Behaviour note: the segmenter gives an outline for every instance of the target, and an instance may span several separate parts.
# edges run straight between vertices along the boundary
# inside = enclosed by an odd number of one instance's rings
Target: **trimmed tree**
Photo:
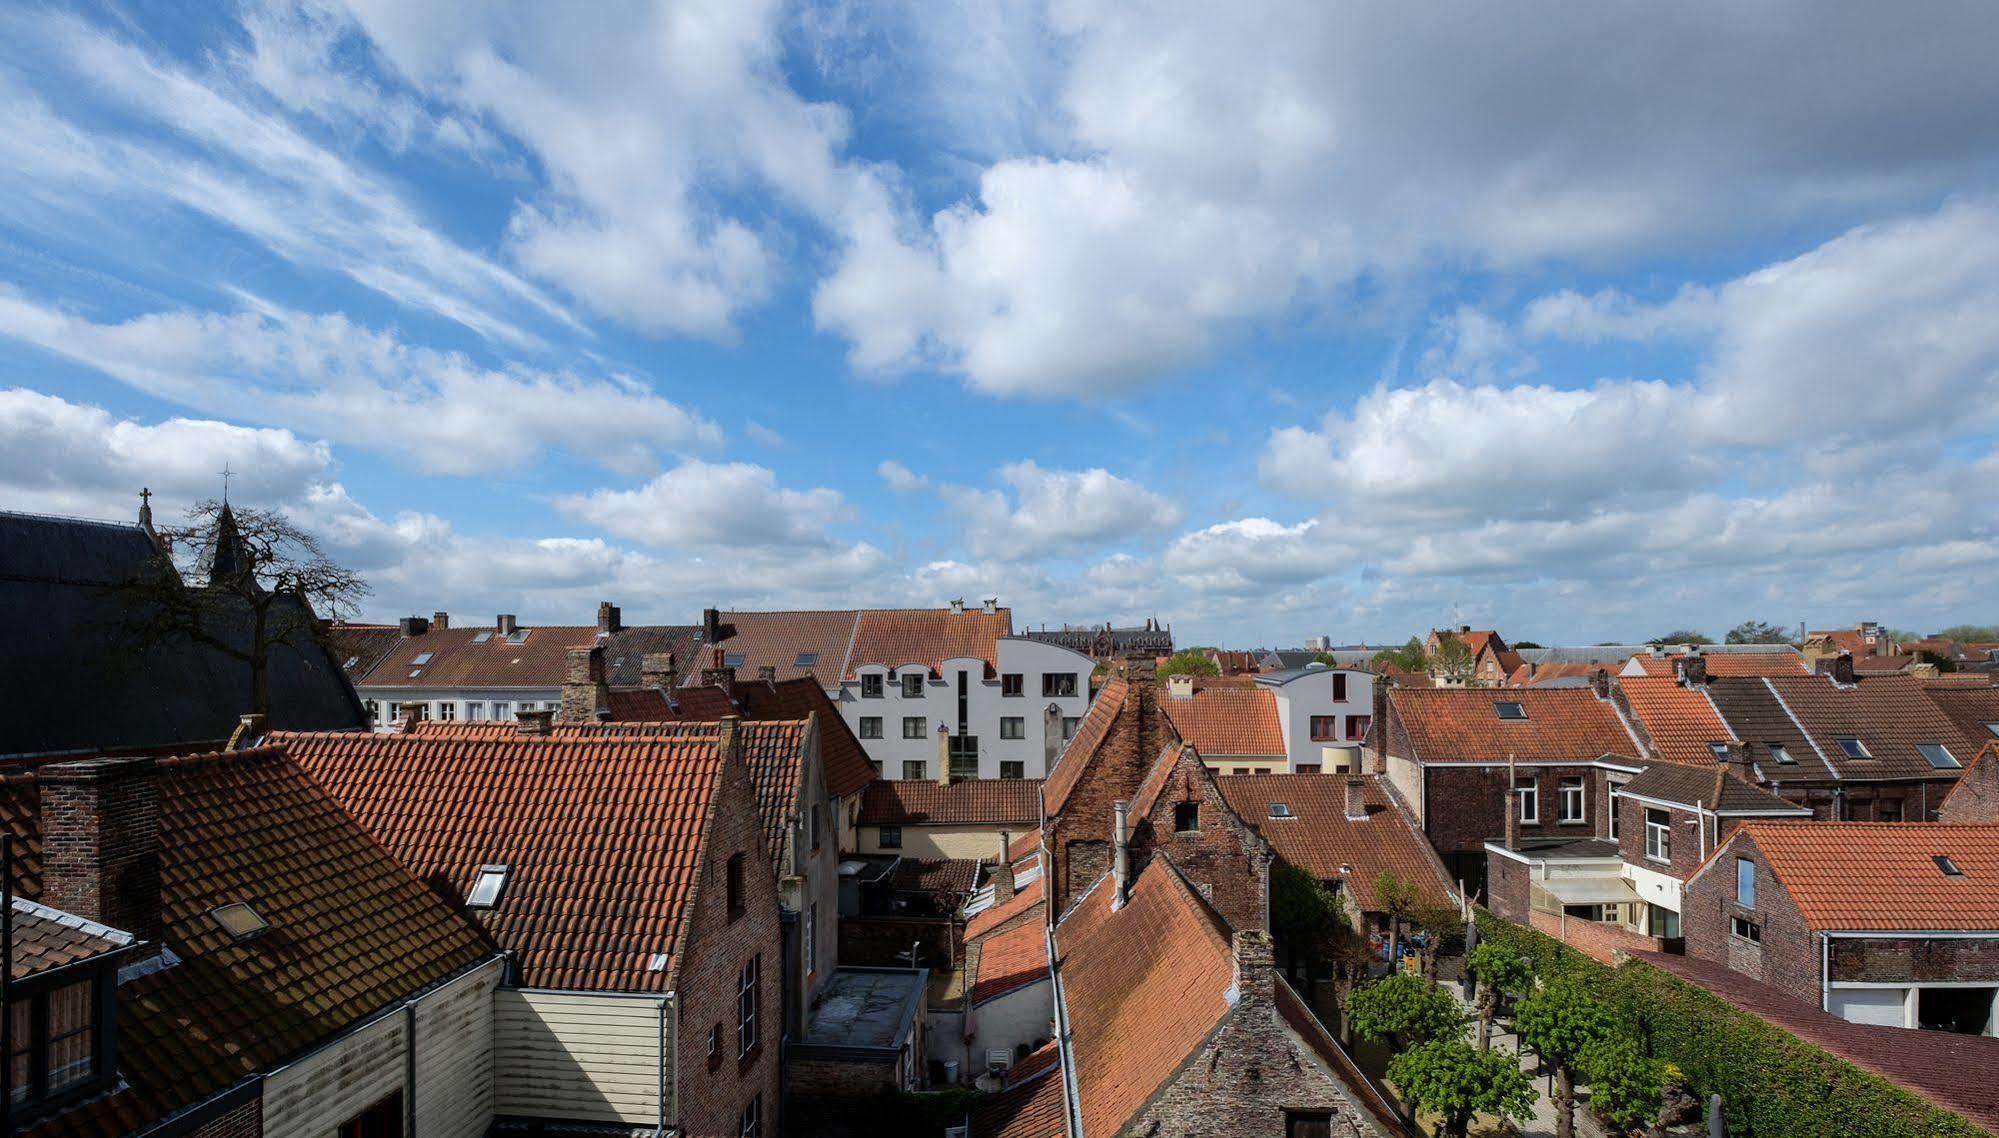
[[[1184,675],[1205,676],[1219,676],[1220,669],[1212,658],[1206,653],[1190,649],[1174,653],[1157,671],[1160,676]]]
[[[1348,1016],[1355,1032],[1366,1038],[1386,1038],[1403,1049],[1430,1040],[1462,1038],[1466,1018],[1456,999],[1439,986],[1419,976],[1398,973],[1355,989],[1346,999]]]
[[[1519,1069],[1516,1058],[1508,1053],[1474,1049],[1460,1038],[1427,1042],[1399,1053],[1389,1062],[1385,1075],[1415,1108],[1441,1116],[1443,1125],[1441,1133],[1452,1138],[1464,1138],[1473,1116],[1482,1113],[1504,1120],[1525,1121],[1531,1118],[1535,1096],[1531,1080]]]
[[[1477,982],[1476,1008],[1478,1045],[1482,1050],[1490,1047],[1491,1029],[1501,996],[1506,993],[1522,991],[1532,986],[1533,976],[1529,964],[1514,951],[1499,941],[1483,940],[1474,948],[1467,961],[1467,967]]]
[[[1408,924],[1421,899],[1414,885],[1385,870],[1378,874],[1374,884],[1377,907],[1389,917],[1389,956],[1391,967],[1401,969],[1400,944],[1404,927]]]
[[[1272,872],[1270,887],[1270,912],[1271,930],[1284,952],[1288,972],[1295,977],[1301,962],[1308,966],[1330,959],[1334,941],[1349,931],[1343,898],[1312,875],[1288,863],[1279,863]]]
[[[1604,1120],[1626,1132],[1660,1127],[1668,1088],[1675,1079],[1672,1066],[1645,1054],[1636,1038],[1617,1033],[1588,1046],[1578,1058],[1578,1066],[1591,1087],[1591,1110]]]
[[[1574,1130],[1574,1075],[1580,1056],[1589,1048],[1615,1034],[1615,1023],[1609,1010],[1572,977],[1559,977],[1521,1002],[1513,1020],[1522,1039],[1542,1054],[1556,1069],[1556,1089],[1552,1100],[1557,1114],[1557,1138],[1572,1138]]]

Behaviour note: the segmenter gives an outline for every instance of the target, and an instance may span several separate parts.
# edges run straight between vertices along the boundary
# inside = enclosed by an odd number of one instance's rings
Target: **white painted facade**
[[[451,688],[397,688],[368,685],[359,689],[364,706],[368,709],[376,729],[389,729],[397,723],[402,709],[411,705],[423,706],[423,719],[512,722],[518,710],[559,710],[561,687]]]
[[[1054,1012],[1052,981],[1045,977],[973,1006],[967,1016],[966,1031],[971,1037],[967,1047],[966,1068],[974,1078],[987,1073],[989,1052],[1006,1051],[1008,1064],[1020,1043],[1034,1045],[1051,1037]]]
[[[986,661],[974,656],[945,660],[934,677],[923,662],[860,665],[831,695],[849,725],[885,778],[936,778],[954,737],[971,740],[976,748],[977,774],[966,769],[963,778],[1045,777],[1049,764],[1089,709],[1092,659],[1069,649],[1022,638],[997,638],[994,675],[988,676]]]
[[[1286,758],[1291,773],[1297,773],[1300,767],[1318,767],[1321,773],[1333,773],[1344,763],[1347,770],[1362,771],[1362,751],[1373,713],[1374,675],[1366,670],[1329,667],[1312,667],[1292,672],[1257,677],[1255,683],[1273,692],[1286,749]]]

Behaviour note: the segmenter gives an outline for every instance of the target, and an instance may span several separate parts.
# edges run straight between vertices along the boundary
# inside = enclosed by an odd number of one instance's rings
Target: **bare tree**
[[[158,530],[165,556],[153,560],[127,587],[133,603],[127,605],[129,630],[141,648],[177,639],[190,640],[249,666],[251,712],[269,714],[269,673],[272,650],[285,646],[298,651],[329,646],[327,619],[345,617],[369,590],[362,577],[327,558],[315,537],[276,510],[241,509],[210,499],[188,509],[188,525]]]

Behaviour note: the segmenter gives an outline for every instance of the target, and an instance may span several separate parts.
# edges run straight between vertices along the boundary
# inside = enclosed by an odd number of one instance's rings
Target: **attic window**
[[[1917,750],[1933,769],[1955,769],[1962,765],[1943,744],[1934,742],[1920,742],[1916,744]]]
[[[1726,762],[1728,758],[1728,746],[1725,742],[1711,741],[1707,745],[1713,757],[1718,761]]]
[[[495,864],[481,867],[466,898],[467,908],[492,908],[496,906],[507,881],[509,870],[508,866]]]
[[[1277,819],[1294,817],[1288,803],[1282,802],[1273,802],[1268,804],[1269,817]]]
[[[1872,758],[1871,754],[1861,740],[1854,736],[1848,735],[1836,735],[1833,739],[1847,758],[1862,759]]]
[[[1780,742],[1771,742],[1766,744],[1766,750],[1774,761],[1779,764],[1795,764],[1796,760],[1789,755],[1786,745]]]
[[[1523,703],[1515,701],[1499,701],[1494,704],[1495,710],[1499,718],[1505,720],[1524,720],[1528,717]]]
[[[668,953],[661,952],[650,955],[645,969],[650,973],[658,973],[666,970],[670,957]]]
[[[477,644],[483,644],[489,642],[494,634],[490,631],[480,631],[472,639],[472,643]]]
[[[738,668],[743,667],[745,663],[745,658],[743,654],[739,653],[726,653],[724,657],[724,667]]]
[[[411,662],[413,667],[420,667],[429,663],[433,657],[433,653],[428,652],[419,653]]]
[[[531,629],[518,629],[515,631],[507,634],[505,638],[508,643],[516,645],[523,644],[530,634]]]
[[[1995,737],[1999,737],[1999,720],[1992,722],[1986,722],[1984,725],[1988,732]]]
[[[1946,876],[1959,877],[1964,875],[1962,870],[1948,855],[1934,855],[1933,860],[1939,870]]]
[[[269,925],[249,904],[239,902],[224,905],[211,911],[210,917],[234,941],[240,943],[251,939],[267,931]]]
[[[818,658],[818,652],[799,652],[795,659],[795,666],[803,668],[816,665]]]
[[[358,656],[351,656],[344,662],[343,669],[352,669],[357,665],[359,660]]]

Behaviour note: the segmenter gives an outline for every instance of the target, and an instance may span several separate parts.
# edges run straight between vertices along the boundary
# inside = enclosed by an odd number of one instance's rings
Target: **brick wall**
[[[609,710],[609,694],[603,647],[568,649],[565,664],[565,681],[561,689],[559,719],[564,722],[595,723],[598,711]]]
[[[1114,802],[1132,799],[1143,776],[1173,733],[1159,709],[1157,686],[1149,674],[1132,675],[1124,702],[1092,762],[1080,775],[1063,806],[1062,815],[1048,821],[1047,842],[1052,864],[1049,880],[1057,913],[1066,911],[1072,900],[1109,868],[1108,842],[1114,825]]]
[[[1627,799],[1620,802],[1619,837],[1620,854],[1626,862],[1678,877],[1684,881],[1702,862],[1699,820],[1693,811],[1658,807]],[[1669,859],[1663,863],[1647,856],[1647,810],[1663,810],[1667,815],[1670,828]],[[1710,829],[1705,841],[1710,851],[1719,839]],[[1737,821],[1729,823],[1731,830],[1741,824]]]
[[[761,1093],[764,1134],[776,1133],[783,1005],[779,904],[750,778],[738,760],[727,763],[709,829],[708,850],[689,919],[688,942],[675,982],[681,1001],[676,1049],[679,1121],[691,1138],[735,1135],[741,1110]],[[738,1058],[737,981],[742,965],[760,955],[759,1043],[746,1057]],[[727,867],[731,854],[744,853],[744,908],[732,918],[727,905]],[[710,1027],[720,1023],[721,1053],[712,1062],[706,1053]]]
[[[786,1095],[820,1098],[871,1097],[885,1091],[899,1089],[894,1056],[886,1056],[879,1061],[850,1061],[819,1058],[790,1058],[785,1062]]]
[[[1938,811],[1938,820],[1946,823],[1983,824],[1999,822],[1999,753],[1973,763],[1964,771]]]
[[[1660,939],[1637,933],[1620,926],[1533,910],[1529,915],[1529,926],[1562,941],[1599,961],[1613,963],[1618,952],[1661,951],[1664,944]]]
[[[1814,1007],[1821,1006],[1821,962],[1818,946],[1801,916],[1749,838],[1743,835],[1722,852],[1709,870],[1688,883],[1682,894],[1682,931],[1687,955],[1714,961],[1779,988]],[[1736,859],[1738,855],[1756,862],[1756,908],[1748,909],[1736,904]],[[1731,934],[1731,918],[1739,915],[1757,923],[1761,930],[1761,944],[1752,943]]]
[[[1887,983],[1909,981],[1999,981],[1999,937],[1989,938],[1835,938],[1830,945],[1831,979],[1837,981]]]
[[[1504,839],[1506,810],[1511,808],[1506,766],[1436,765],[1425,766],[1426,833],[1440,853],[1479,853],[1486,842]],[[1606,784],[1602,773],[1589,766],[1517,767],[1517,774],[1523,785],[1531,778],[1538,788],[1537,822],[1520,826],[1521,837],[1591,837],[1603,831]],[[1585,793],[1585,821],[1581,824],[1559,825],[1559,785],[1564,777],[1582,777]]]
[[[1531,867],[1514,859],[1500,856],[1488,856],[1487,887],[1487,905],[1495,914],[1517,923],[1527,923],[1531,902]]]
[[[262,1100],[258,1095],[251,1095],[247,1100],[220,1116],[202,1125],[190,1133],[189,1138],[262,1138]]]
[[[1151,855],[1164,857],[1203,893],[1234,929],[1250,929],[1266,927],[1270,858],[1266,847],[1225,802],[1214,779],[1191,749],[1181,749],[1173,770],[1147,818],[1133,820],[1133,877]],[[1196,803],[1198,830],[1188,832],[1175,831],[1175,807],[1184,802]]]
[[[915,965],[945,972],[961,963],[964,957],[963,925],[948,917],[844,917],[839,924],[839,963],[848,966],[909,967],[908,952],[913,942],[921,944],[920,956]]]
[[[49,765],[39,772],[44,868],[43,903],[132,933],[144,940],[157,942],[161,934],[161,897],[157,774],[154,759],[137,758],[91,760]]]

